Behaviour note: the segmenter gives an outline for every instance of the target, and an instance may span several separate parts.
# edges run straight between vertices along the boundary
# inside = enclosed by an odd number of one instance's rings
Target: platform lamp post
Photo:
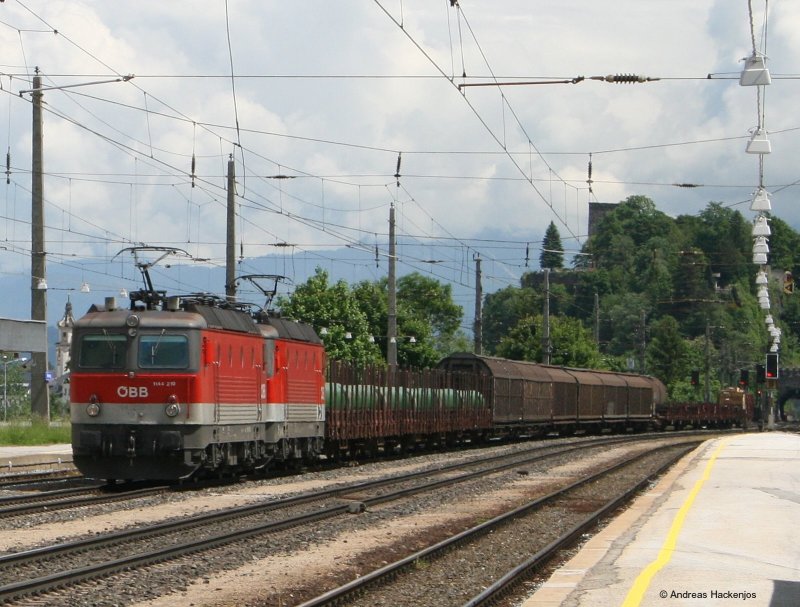
[[[32,89],[19,91],[19,97],[31,93],[33,118],[32,123],[32,177],[31,192],[32,198],[31,223],[31,319],[44,322],[46,327],[47,314],[46,255],[44,232],[43,132],[42,106],[43,91],[62,89],[115,82],[126,82],[133,78],[133,75],[107,80],[68,85],[43,87],[38,66],[36,66]],[[43,352],[33,352],[31,358],[33,370],[31,374],[31,413],[49,423],[49,401],[47,349]]]

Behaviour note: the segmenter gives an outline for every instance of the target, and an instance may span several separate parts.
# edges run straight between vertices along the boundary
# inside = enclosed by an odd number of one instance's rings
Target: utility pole
[[[646,314],[645,310],[642,310],[640,316],[641,338],[641,372],[643,375],[646,371],[646,348],[647,344],[646,335]]]
[[[108,80],[61,86],[43,87],[41,76],[37,65],[33,79],[33,88],[19,92],[20,96],[27,93],[31,93],[33,118],[32,123],[31,246],[31,320],[43,322],[45,333],[47,329],[47,294],[46,271],[46,251],[44,233],[43,126],[43,90],[52,90],[115,82],[126,82],[132,79],[133,75]],[[33,370],[31,374],[31,414],[49,423],[50,418],[49,401],[47,339],[43,352],[32,352],[31,361]]]
[[[482,286],[481,259],[478,253],[475,257],[476,269],[476,284],[475,305],[474,328],[474,352],[479,355],[482,354]]]
[[[550,306],[549,276],[550,268],[544,268],[544,291],[543,314],[542,347],[542,358],[543,364],[550,364],[551,360],[550,323]]]
[[[596,290],[594,293],[594,339],[599,351],[600,337],[600,315],[599,296]]]
[[[32,102],[33,111],[32,134],[32,163],[31,258],[31,320],[45,321],[45,332],[47,318],[45,245],[44,236],[43,133],[41,78],[37,69],[33,79]],[[31,395],[31,410],[33,415],[49,423],[49,393],[47,381],[48,362],[46,349],[42,352],[32,352]]]
[[[226,299],[231,303],[236,302],[235,265],[235,164],[232,154],[228,161],[227,170],[227,213],[226,246]]]
[[[389,222],[389,239],[388,284],[387,319],[387,360],[390,372],[393,372],[397,366],[397,327],[396,304],[396,253],[395,230],[395,208],[393,202],[390,207]]]

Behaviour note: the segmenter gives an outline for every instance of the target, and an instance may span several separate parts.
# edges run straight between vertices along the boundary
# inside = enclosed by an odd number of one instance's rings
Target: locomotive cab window
[[[80,340],[79,358],[78,363],[81,368],[115,369],[121,369],[125,368],[127,349],[127,337],[123,334],[113,334],[106,333],[83,335]]]
[[[189,367],[189,355],[188,338],[184,335],[170,335],[163,333],[155,335],[141,335],[139,340],[138,363],[140,368],[157,368],[184,369]]]

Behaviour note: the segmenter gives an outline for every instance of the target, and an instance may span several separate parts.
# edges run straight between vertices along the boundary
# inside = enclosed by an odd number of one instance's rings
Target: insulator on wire
[[[196,158],[194,153],[192,154],[191,165],[191,187],[195,188],[196,166]]]
[[[10,166],[10,147],[8,153],[7,151],[6,162],[6,183],[10,185],[10,173],[11,175]]]
[[[588,169],[588,173],[586,182],[587,182],[589,188],[589,192],[592,193],[593,192],[592,187],[593,182],[592,175],[592,156],[591,152],[589,156]]]
[[[633,74],[612,74],[604,76],[594,76],[589,79],[603,81],[611,83],[641,83],[659,80],[661,78],[655,78]]]
[[[398,155],[397,161],[396,172],[394,176],[396,178],[397,182],[397,187],[401,186],[400,185],[400,181],[401,173],[400,175],[401,159],[401,152],[399,152]]]

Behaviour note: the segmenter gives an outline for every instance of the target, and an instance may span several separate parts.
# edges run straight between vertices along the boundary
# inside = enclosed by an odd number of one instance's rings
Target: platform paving
[[[800,435],[777,432],[741,434],[707,441],[686,457],[654,486],[583,546],[581,550],[527,600],[523,607],[579,607],[695,606],[800,607]]]
[[[28,468],[38,465],[56,465],[72,462],[72,452],[70,444],[53,444],[55,445],[23,446],[0,446],[0,472],[7,472],[16,468]]]

